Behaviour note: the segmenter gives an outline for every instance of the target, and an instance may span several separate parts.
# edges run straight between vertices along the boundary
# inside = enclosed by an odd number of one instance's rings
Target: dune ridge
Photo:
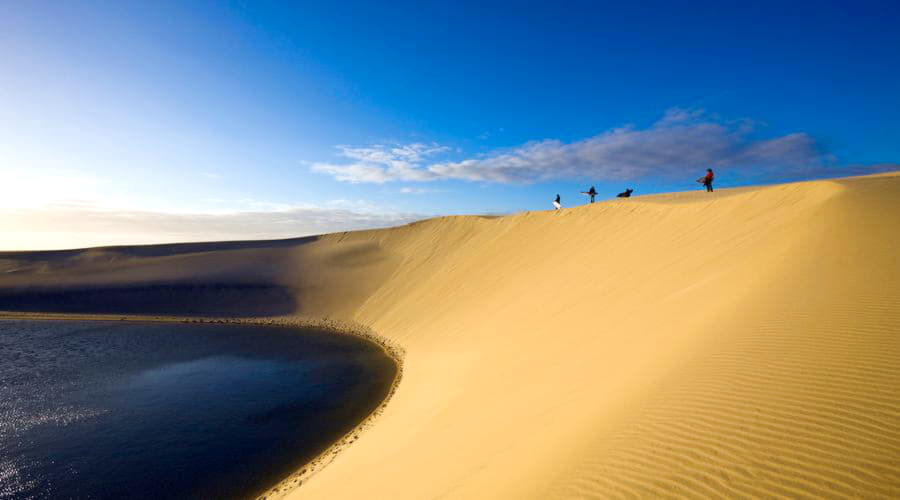
[[[827,496],[897,497],[900,493],[900,220],[900,173],[730,190],[635,197],[554,212],[531,212],[501,218],[443,217],[389,229],[331,234],[299,241],[224,247],[180,245],[176,250],[91,249],[64,253],[0,253],[0,310],[5,294],[116,289],[125,297],[140,287],[218,284],[250,294],[268,287],[289,290],[291,314],[327,318],[360,324],[405,349],[404,378],[376,424],[299,489],[277,493],[306,498],[456,498]],[[269,316],[262,303],[230,294],[196,302],[188,313],[200,315],[225,301],[236,316]]]

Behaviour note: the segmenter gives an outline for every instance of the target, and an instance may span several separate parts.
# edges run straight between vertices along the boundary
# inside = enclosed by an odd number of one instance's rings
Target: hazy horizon
[[[764,4],[742,6],[608,5],[577,3],[565,8],[480,4],[371,6],[365,3],[285,6],[274,3],[80,3],[25,2],[0,5],[0,167],[0,250],[53,249],[120,244],[288,237],[393,225],[442,214],[494,214],[547,209],[558,192],[565,207],[587,202],[579,192],[594,184],[603,200],[629,187],[638,195],[695,189],[694,181],[709,167],[716,169],[718,188],[854,175],[900,169],[900,133],[895,118],[900,110],[900,34],[895,28],[900,6],[883,2]]]

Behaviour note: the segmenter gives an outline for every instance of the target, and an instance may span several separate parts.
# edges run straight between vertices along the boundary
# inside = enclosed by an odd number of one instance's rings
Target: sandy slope
[[[900,173],[877,176],[705,193],[684,193],[619,200],[556,212],[528,213],[503,218],[447,217],[392,229],[328,235],[312,240],[249,244],[245,247],[158,247],[153,251],[118,248],[41,254],[0,254],[0,309],[4,294],[37,286],[76,293],[98,287],[128,296],[130,289],[154,283],[152,304],[164,304],[168,287],[189,285],[209,299],[195,304],[198,313],[218,300],[244,315],[267,314],[253,294],[270,286],[288,289],[295,313],[342,318],[364,324],[406,348],[404,379],[382,416],[364,436],[290,496],[306,498],[478,498],[656,496],[900,496]]]

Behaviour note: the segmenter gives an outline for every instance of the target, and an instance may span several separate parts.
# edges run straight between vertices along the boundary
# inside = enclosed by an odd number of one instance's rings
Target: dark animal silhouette
[[[630,197],[632,192],[633,192],[633,189],[629,188],[623,192],[618,194],[617,197],[621,197],[625,198]]]

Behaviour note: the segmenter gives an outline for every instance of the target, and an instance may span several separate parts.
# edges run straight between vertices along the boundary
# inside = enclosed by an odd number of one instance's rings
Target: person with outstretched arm
[[[705,176],[697,180],[698,183],[702,183],[706,188],[706,192],[713,192],[713,186],[712,186],[714,178],[714,174],[711,168],[708,168]]]
[[[594,203],[597,192],[594,186],[591,186],[589,190],[581,193],[588,195],[590,198],[590,203]]]

